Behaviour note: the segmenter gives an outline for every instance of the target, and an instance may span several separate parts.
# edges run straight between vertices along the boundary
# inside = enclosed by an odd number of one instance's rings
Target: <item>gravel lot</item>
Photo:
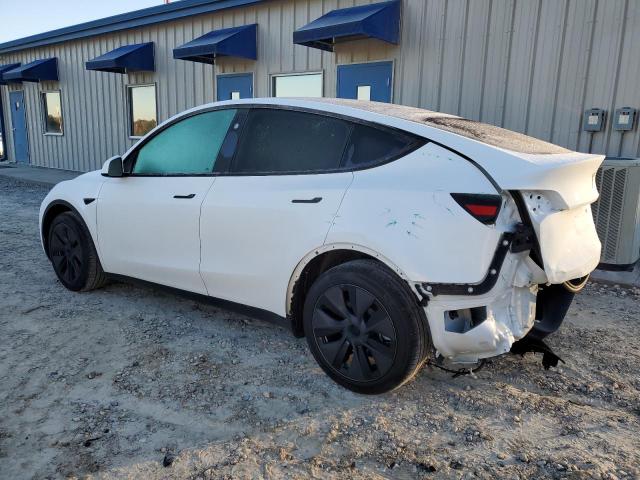
[[[355,395],[333,384],[316,365],[303,339],[296,339],[283,328],[155,289],[114,283],[96,292],[76,294],[62,288],[40,248],[37,230],[37,211],[47,189],[0,178],[0,478],[8,478],[339,478],[640,478],[640,291],[592,284],[577,298],[562,329],[549,342],[567,362],[560,368],[543,371],[539,356],[506,356],[493,360],[475,376],[453,378],[445,372],[425,368],[413,382],[394,393],[373,397]]]

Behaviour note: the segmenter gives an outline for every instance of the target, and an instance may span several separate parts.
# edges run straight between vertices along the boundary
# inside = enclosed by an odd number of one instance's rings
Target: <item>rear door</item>
[[[178,121],[154,135],[125,160],[133,162],[131,175],[119,178],[109,178],[104,184],[98,197],[98,240],[104,271],[128,276],[203,294],[207,293],[199,273],[200,253],[199,223],[201,206],[206,194],[214,183],[213,173],[223,141],[237,111],[230,109],[197,114]]]
[[[344,120],[317,114],[269,108],[255,108],[248,113],[234,159],[227,175],[218,176],[215,185],[208,194],[202,206],[201,228],[202,248],[201,273],[210,295],[264,309],[284,315],[286,291],[290,277],[296,265],[305,255],[323,244],[345,192],[353,178],[352,172],[338,171],[352,125]]]

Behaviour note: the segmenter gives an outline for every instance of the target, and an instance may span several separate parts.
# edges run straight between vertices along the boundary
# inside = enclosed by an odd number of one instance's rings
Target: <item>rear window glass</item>
[[[340,105],[377,113],[423,124],[453,133],[497,147],[516,152],[532,154],[556,154],[569,152],[569,150],[559,146],[533,137],[492,125],[428,110],[400,105],[375,102],[365,102],[346,99],[319,98],[312,101]]]
[[[344,166],[347,167],[358,168],[374,164],[382,163],[402,153],[417,143],[417,141],[414,137],[395,131],[377,128],[359,124],[355,124],[345,155]]]
[[[316,172],[337,169],[340,164],[350,130],[350,124],[343,120],[322,115],[295,111],[257,108],[250,111],[242,135],[233,164],[232,170],[236,173],[271,173],[276,172],[289,173]]]

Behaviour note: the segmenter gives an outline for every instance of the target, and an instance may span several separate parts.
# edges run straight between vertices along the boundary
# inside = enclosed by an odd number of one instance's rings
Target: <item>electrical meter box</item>
[[[623,107],[616,110],[615,113],[613,125],[614,130],[625,131],[631,130],[635,127],[636,109],[629,107]]]
[[[597,108],[591,108],[593,109],[586,110],[584,114],[583,125],[583,130],[593,132],[598,132],[603,130],[605,122],[606,112],[605,110]]]

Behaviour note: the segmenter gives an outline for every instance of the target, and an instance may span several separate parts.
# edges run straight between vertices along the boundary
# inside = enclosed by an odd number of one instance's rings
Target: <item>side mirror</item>
[[[106,177],[124,177],[123,161],[120,156],[115,156],[110,158],[104,163],[101,174]]]

